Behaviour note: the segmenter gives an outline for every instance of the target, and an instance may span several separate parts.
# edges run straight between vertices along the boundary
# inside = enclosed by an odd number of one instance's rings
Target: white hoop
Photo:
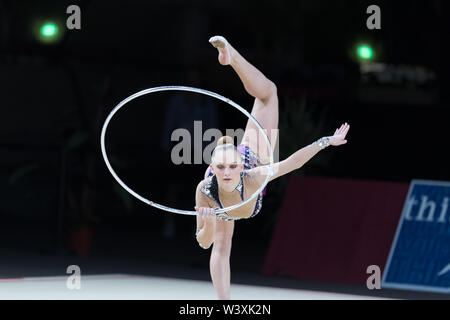
[[[264,188],[267,184],[270,178],[274,174],[273,169],[273,153],[270,141],[267,135],[264,131],[262,127],[254,117],[243,108],[231,100],[213,92],[202,89],[192,87],[180,86],[161,86],[142,90],[132,95],[120,102],[110,113],[107,117],[104,123],[101,134],[101,148],[103,157],[108,169],[117,182],[127,191],[136,198],[151,206],[173,213],[191,215],[197,215],[197,211],[190,211],[171,208],[151,201],[139,195],[126,185],[118,176],[113,169],[107,157],[105,145],[105,136],[107,127],[114,114],[127,103],[134,99],[143,95],[155,92],[162,91],[177,90],[194,92],[207,95],[223,101],[234,107],[243,113],[256,124],[260,131],[262,131],[270,151],[270,164],[264,167],[270,172],[266,177],[263,184],[248,199],[235,205],[219,209],[215,209],[215,214],[233,210],[247,203],[257,196]],[[229,217],[234,220],[240,219],[238,218]]]

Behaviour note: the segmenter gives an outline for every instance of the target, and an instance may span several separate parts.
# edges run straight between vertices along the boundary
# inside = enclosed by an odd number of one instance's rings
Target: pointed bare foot
[[[218,49],[219,53],[218,59],[220,64],[225,65],[230,65],[235,50],[234,49],[227,41],[224,37],[220,36],[214,36],[209,39],[209,41],[214,47]]]

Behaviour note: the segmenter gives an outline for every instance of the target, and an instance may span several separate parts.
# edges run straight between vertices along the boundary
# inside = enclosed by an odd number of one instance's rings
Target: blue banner
[[[450,198],[450,182],[419,180],[412,180],[400,219],[385,269],[383,273],[382,287],[387,288],[404,289],[437,292],[442,293],[450,293],[450,210],[449,206]]]

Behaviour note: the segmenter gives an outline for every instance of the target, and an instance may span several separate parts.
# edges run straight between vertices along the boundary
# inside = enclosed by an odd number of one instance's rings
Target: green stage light
[[[56,36],[58,32],[58,28],[56,24],[52,23],[46,23],[42,25],[40,31],[41,35],[46,38],[51,38]]]
[[[35,35],[36,39],[42,43],[51,44],[59,42],[63,36],[64,30],[60,21],[56,20],[37,20],[33,25],[33,32]]]
[[[360,60],[368,61],[369,60],[373,59],[374,53],[374,52],[371,46],[369,45],[358,45],[357,48],[357,55]]]

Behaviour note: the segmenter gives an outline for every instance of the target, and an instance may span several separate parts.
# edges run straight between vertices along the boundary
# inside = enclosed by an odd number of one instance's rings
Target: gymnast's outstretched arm
[[[273,180],[290,172],[300,168],[322,149],[324,148],[319,145],[318,141],[313,143],[300,149],[284,160],[279,162],[275,163],[273,167],[275,173],[269,180],[269,181]],[[339,128],[337,128],[333,136],[325,137],[328,139],[329,145],[336,146],[348,143],[345,138],[350,126],[349,124],[345,123]],[[263,168],[257,167],[248,171],[260,177],[261,177],[261,183],[263,180],[263,176],[268,172]]]

